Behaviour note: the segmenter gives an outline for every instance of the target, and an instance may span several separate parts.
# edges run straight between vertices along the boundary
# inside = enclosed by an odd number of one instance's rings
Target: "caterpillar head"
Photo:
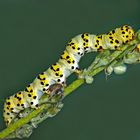
[[[125,25],[121,27],[120,30],[120,35],[122,39],[122,42],[125,43],[126,43],[130,41],[134,38],[134,30],[132,29],[133,28],[127,25]]]

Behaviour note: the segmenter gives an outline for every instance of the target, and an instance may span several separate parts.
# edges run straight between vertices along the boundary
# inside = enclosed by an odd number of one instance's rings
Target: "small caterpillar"
[[[50,86],[57,83],[63,85],[61,86],[65,86],[66,81],[67,77],[73,73],[79,73],[80,71],[78,63],[79,63],[81,57],[86,53],[93,52],[102,51],[106,49],[113,50],[114,50],[120,47],[119,46],[132,40],[134,36],[134,32],[132,28],[128,25],[124,25],[124,26],[115,29],[106,34],[97,35],[85,33],[78,35],[71,40],[66,47],[65,51],[62,53],[58,62],[52,65],[44,72],[38,75],[33,82],[26,87],[24,91],[20,91],[6,99],[6,101],[4,104],[4,112],[3,114],[6,125],[9,125],[11,122],[21,110],[25,110],[24,109],[29,107],[34,108],[38,108],[39,100],[43,94],[47,93],[49,95],[48,90]]]

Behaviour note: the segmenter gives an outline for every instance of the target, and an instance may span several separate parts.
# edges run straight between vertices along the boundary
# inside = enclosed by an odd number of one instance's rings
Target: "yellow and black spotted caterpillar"
[[[35,79],[30,85],[26,87],[24,91],[20,91],[6,99],[6,101],[4,105],[4,119],[6,123],[8,126],[11,122],[20,111],[25,109],[29,107],[34,108],[38,108],[39,100],[44,93],[50,94],[48,92],[49,87],[54,84],[58,83],[64,86],[67,78],[71,73],[76,72],[74,73],[79,73],[80,71],[78,63],[79,63],[80,59],[85,53],[92,52],[102,51],[106,49],[113,50],[117,49],[119,46],[132,40],[134,36],[134,32],[132,28],[129,26],[125,25],[123,26],[115,29],[106,34],[99,35],[95,35],[86,33],[78,35],[71,40],[68,44],[65,50],[60,57],[60,58],[57,63],[54,64],[50,67],[44,72],[38,75]]]

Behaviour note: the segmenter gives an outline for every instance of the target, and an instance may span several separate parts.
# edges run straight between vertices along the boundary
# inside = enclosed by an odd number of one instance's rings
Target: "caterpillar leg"
[[[78,75],[81,74],[82,70],[79,69],[81,68],[76,68],[74,72],[76,72],[74,73]]]
[[[115,49],[118,51],[122,51],[122,48],[120,46]]]
[[[74,73],[78,76],[76,77],[80,77],[80,76],[83,72],[83,70],[79,70],[81,69],[77,67],[74,71]]]

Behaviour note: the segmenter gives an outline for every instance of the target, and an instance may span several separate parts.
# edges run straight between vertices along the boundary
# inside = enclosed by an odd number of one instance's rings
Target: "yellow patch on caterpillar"
[[[112,50],[119,49],[118,46],[119,48],[120,44],[122,44],[121,38],[119,38],[117,29],[110,31],[106,36],[106,38],[108,41],[107,45],[111,46],[109,48]]]
[[[39,74],[37,78],[40,80],[41,85],[42,85],[45,86],[43,85],[48,86],[48,81],[45,74],[44,73],[40,73],[42,74]]]
[[[72,48],[72,49],[76,51],[80,49],[78,46],[78,44],[73,42],[73,40],[71,40],[68,44],[68,46]]]
[[[121,38],[123,43],[126,43],[130,41],[134,38],[134,31],[130,26],[126,25],[125,25],[120,28],[115,29],[120,31],[118,32],[121,33],[117,35],[120,35]]]
[[[86,51],[86,48],[88,48],[89,44],[89,37],[88,33],[85,33],[81,35],[83,42],[83,47]]]
[[[6,99],[5,109],[7,110],[11,110],[11,107],[12,109],[15,105],[12,99],[13,97],[12,96]]]
[[[101,35],[97,36],[96,36],[94,41],[95,43],[94,42],[94,46],[98,51],[102,51],[103,50],[103,46],[102,39]]]
[[[65,59],[67,62],[68,63],[70,64],[75,62],[73,58],[69,55],[67,51],[64,51],[62,55],[61,54],[61,59]]]
[[[64,76],[63,75],[63,74],[62,70],[58,64],[53,64],[51,67],[51,68],[54,72],[55,76],[60,77]]]
[[[13,101],[15,104],[15,105],[24,107],[24,102],[25,100],[23,94],[20,92],[16,93],[13,97],[14,98]]]

